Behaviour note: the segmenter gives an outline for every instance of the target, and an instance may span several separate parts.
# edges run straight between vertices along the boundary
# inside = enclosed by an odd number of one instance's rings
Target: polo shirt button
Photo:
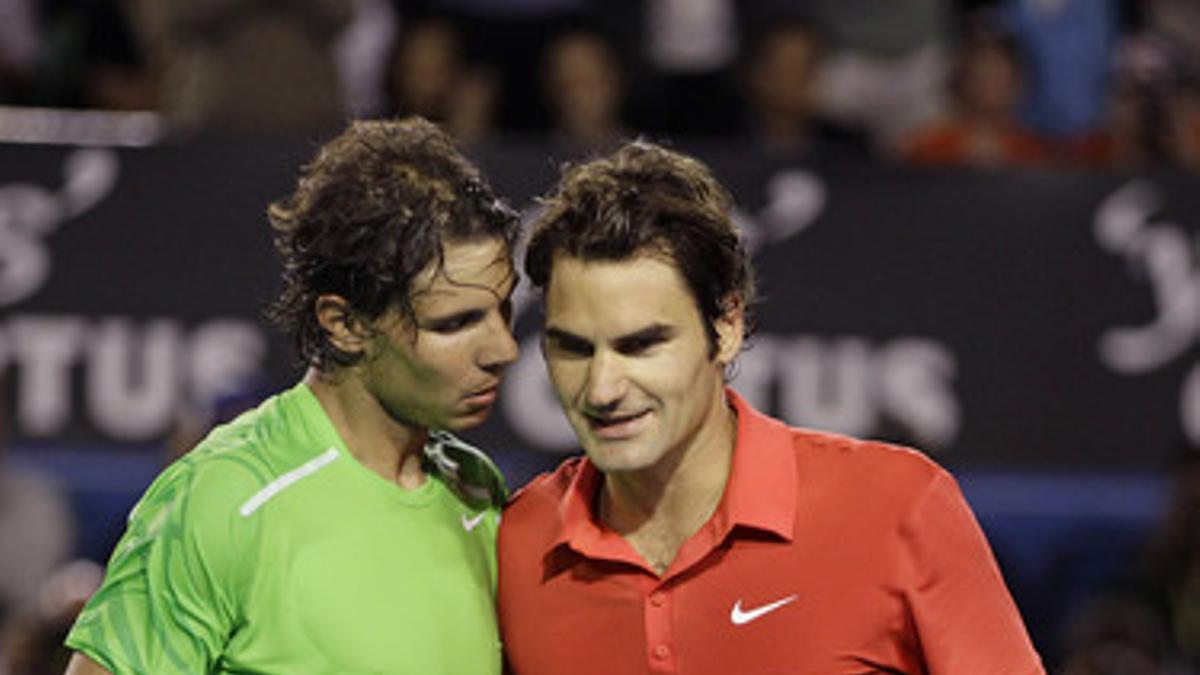
[[[665,645],[660,645],[654,646],[653,652],[653,656],[657,659],[661,660],[665,660],[669,655],[669,648]]]
[[[650,594],[650,601],[653,606],[657,607],[661,607],[665,602],[665,598],[663,594],[658,592]]]

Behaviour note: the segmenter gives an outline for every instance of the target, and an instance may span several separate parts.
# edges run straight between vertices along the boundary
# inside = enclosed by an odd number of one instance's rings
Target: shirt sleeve
[[[927,669],[930,675],[985,674],[1028,675],[1045,673],[1044,668],[1030,641],[1018,611],[1009,593],[984,535],[953,478],[940,471],[915,504],[904,524],[904,563],[907,568],[909,601]]]
[[[157,479],[131,513],[128,527],[111,557],[103,585],[86,606],[66,640],[68,647],[86,654],[116,675],[135,674],[206,673],[214,668],[237,620],[234,562],[238,554],[234,537],[236,510],[210,498],[217,486],[201,486],[197,470],[185,464],[172,466]],[[211,474],[204,482],[213,483]]]

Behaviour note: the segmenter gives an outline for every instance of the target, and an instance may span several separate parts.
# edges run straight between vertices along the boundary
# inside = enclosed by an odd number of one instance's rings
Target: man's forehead
[[[507,246],[502,240],[484,240],[479,242],[447,245],[442,260],[434,262],[414,278],[411,285],[411,294],[414,299],[423,295],[457,294],[468,288],[488,291],[502,297],[510,296],[518,277]]]
[[[633,265],[631,261],[599,261],[592,263],[576,260],[567,264],[564,274],[552,276],[545,297],[545,325],[548,331],[592,341],[615,341],[648,333],[676,332],[688,329],[691,321],[701,321],[690,294],[673,269],[666,269],[661,260],[656,260],[650,275],[658,280],[653,282],[646,275],[648,265]]]
[[[612,293],[602,298],[605,305],[622,300],[629,296],[648,302],[676,300],[673,296],[681,294],[690,298],[690,293],[683,275],[673,260],[652,252],[647,252],[623,259],[583,258],[562,254],[555,257],[545,289],[545,298]]]

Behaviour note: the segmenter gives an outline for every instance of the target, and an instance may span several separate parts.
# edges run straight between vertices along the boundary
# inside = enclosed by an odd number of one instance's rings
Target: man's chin
[[[490,415],[494,407],[490,404],[485,406],[473,406],[465,407],[457,412],[447,421],[446,428],[452,431],[456,431],[468,429],[476,427],[484,423]]]
[[[636,447],[633,443],[599,443],[592,439],[584,445],[584,450],[590,461],[596,468],[605,473],[634,471],[644,468],[644,463],[641,459]]]

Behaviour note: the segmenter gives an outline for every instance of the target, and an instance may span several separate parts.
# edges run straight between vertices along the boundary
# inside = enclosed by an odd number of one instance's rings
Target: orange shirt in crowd
[[[902,153],[905,160],[919,164],[957,166],[1034,166],[1047,164],[1048,154],[1040,139],[1033,134],[1016,127],[1000,129],[981,129],[959,120],[950,120],[934,126],[917,134],[906,143]]]
[[[715,514],[682,547],[664,575],[656,574],[625,539],[603,525],[594,508],[603,477],[586,458],[568,460],[556,472],[538,478],[514,498],[503,517],[499,543],[499,611],[508,664],[515,675],[678,673],[689,675],[780,672],[831,675],[877,671],[955,675],[1030,675],[1044,672],[983,535],[952,477],[917,451],[792,428],[757,412],[730,389],[727,394],[738,415],[737,441],[728,484]]]

